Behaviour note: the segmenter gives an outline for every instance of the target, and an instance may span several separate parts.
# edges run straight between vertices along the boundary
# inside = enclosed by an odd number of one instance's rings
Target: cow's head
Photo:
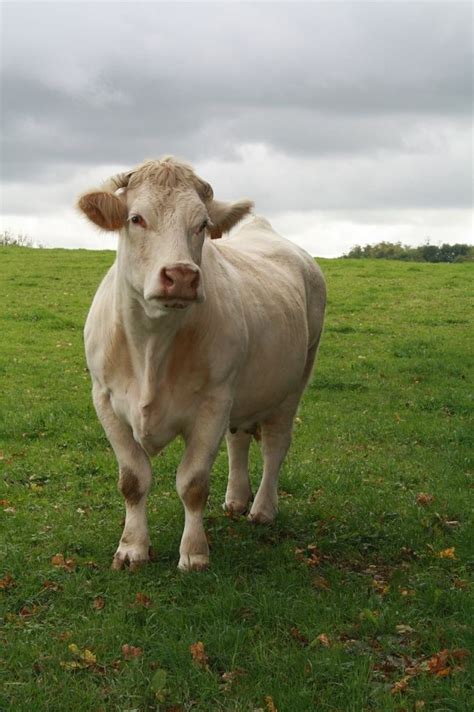
[[[122,274],[150,317],[174,308],[184,308],[205,298],[201,261],[205,237],[218,238],[251,211],[252,201],[242,200],[231,204],[214,200],[212,187],[197,176],[189,166],[178,162],[170,156],[160,160],[147,161],[131,171],[110,178],[100,190],[88,192],[79,198],[78,207],[89,219],[102,229],[119,232],[118,264]]]

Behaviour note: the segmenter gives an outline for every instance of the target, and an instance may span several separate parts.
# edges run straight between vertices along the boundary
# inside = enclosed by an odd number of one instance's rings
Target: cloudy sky
[[[409,243],[474,242],[472,231],[472,4],[468,2],[232,2],[3,2],[1,6],[2,71],[1,228],[24,233],[47,246],[113,248],[115,239],[89,226],[73,207],[77,194],[117,172],[150,158],[172,153],[191,162],[220,199],[253,198],[257,213],[267,216],[278,230],[318,256],[338,256],[352,246],[384,239]]]

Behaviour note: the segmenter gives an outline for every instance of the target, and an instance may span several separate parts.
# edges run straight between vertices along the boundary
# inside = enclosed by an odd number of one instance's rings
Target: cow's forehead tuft
[[[177,161],[172,157],[166,157],[160,160],[150,160],[143,163],[132,171],[128,186],[133,189],[145,183],[151,184],[158,188],[173,189],[195,187],[196,177],[192,169],[189,165]]]

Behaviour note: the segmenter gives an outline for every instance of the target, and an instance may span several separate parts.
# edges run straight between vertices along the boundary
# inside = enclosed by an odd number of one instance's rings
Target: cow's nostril
[[[165,286],[169,287],[173,286],[174,282],[174,280],[168,273],[166,269],[165,268],[162,272],[162,281]]]

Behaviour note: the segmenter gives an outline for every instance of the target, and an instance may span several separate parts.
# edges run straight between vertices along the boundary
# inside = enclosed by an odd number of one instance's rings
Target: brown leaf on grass
[[[381,579],[374,578],[372,582],[372,586],[378,595],[384,596],[387,595],[390,589],[390,586],[385,580]]]
[[[69,670],[73,670],[91,668],[95,668],[97,660],[95,654],[89,649],[85,648],[82,652],[76,644],[73,643],[68,646],[68,649],[75,659],[71,661],[61,661],[60,664],[63,669]]]
[[[402,624],[400,624],[395,626],[396,632],[400,635],[404,635],[412,633],[416,632],[415,631],[411,626]]]
[[[424,709],[426,705],[426,702],[423,700],[417,700],[415,703],[415,712],[419,712],[419,711]]]
[[[324,633],[322,633],[316,637],[316,640],[320,642],[324,647],[329,647],[330,645],[330,640],[328,636]]]
[[[57,568],[61,568],[69,572],[73,572],[75,570],[76,564],[74,560],[65,558],[63,554],[55,554],[51,559],[51,564]]]
[[[455,552],[455,547],[450,547],[445,549],[438,552],[437,555],[438,557],[443,558],[452,559],[456,559]]]
[[[221,686],[222,691],[229,692],[233,683],[237,680],[240,676],[245,675],[245,671],[240,668],[236,668],[236,669],[222,673],[221,678],[223,684]]]
[[[395,682],[390,691],[392,695],[405,692],[408,687],[410,680],[412,679],[411,676],[406,676]]]
[[[0,589],[6,590],[7,589],[11,588],[16,585],[14,580],[11,574],[7,573],[0,581]]]
[[[308,638],[303,634],[300,631],[300,630],[295,626],[290,629],[290,633],[291,637],[297,641],[303,646],[307,646],[310,642]]]
[[[143,654],[143,650],[139,647],[132,646],[127,644],[123,644],[121,650],[122,650],[122,654],[125,660],[131,660],[135,658],[139,657]]]
[[[191,645],[189,649],[193,660],[196,664],[203,668],[208,668],[208,657],[205,651],[205,647],[201,640]]]
[[[330,590],[330,585],[326,578],[325,578],[321,576],[317,576],[312,580],[311,584],[313,587],[322,590]]]
[[[42,590],[62,591],[63,587],[58,583],[54,581],[50,580],[45,580],[42,585]]]
[[[10,507],[10,501],[7,499],[0,499],[0,506],[5,507]]]
[[[39,607],[35,605],[34,605],[30,608],[24,605],[19,611],[18,615],[23,618],[28,618],[34,616],[39,611]]]
[[[453,662],[460,662],[470,655],[470,652],[466,649],[443,649],[438,653],[431,657],[427,662],[427,673],[440,677],[446,676],[456,671],[463,669],[452,665]]]
[[[273,698],[270,696],[265,696],[265,701],[267,712],[278,712],[278,710],[274,703]]]
[[[59,640],[64,641],[68,640],[72,635],[72,632],[70,631],[62,631],[58,636]]]
[[[296,548],[294,551],[296,559],[310,567],[315,567],[319,565],[323,556],[317,551],[317,545],[313,544],[309,544],[304,548]]]
[[[423,506],[427,506],[433,503],[434,499],[435,499],[434,495],[429,494],[427,493],[421,492],[416,495],[416,501],[419,505]]]
[[[465,580],[457,578],[453,580],[453,586],[456,588],[463,590],[463,589],[467,589],[469,586],[469,582]]]
[[[137,592],[135,598],[134,604],[131,605],[136,606],[141,606],[147,608],[149,608],[152,602],[151,598],[141,592]]]
[[[105,601],[103,597],[101,596],[96,596],[93,601],[93,608],[96,610],[101,610],[103,609],[105,605]]]

